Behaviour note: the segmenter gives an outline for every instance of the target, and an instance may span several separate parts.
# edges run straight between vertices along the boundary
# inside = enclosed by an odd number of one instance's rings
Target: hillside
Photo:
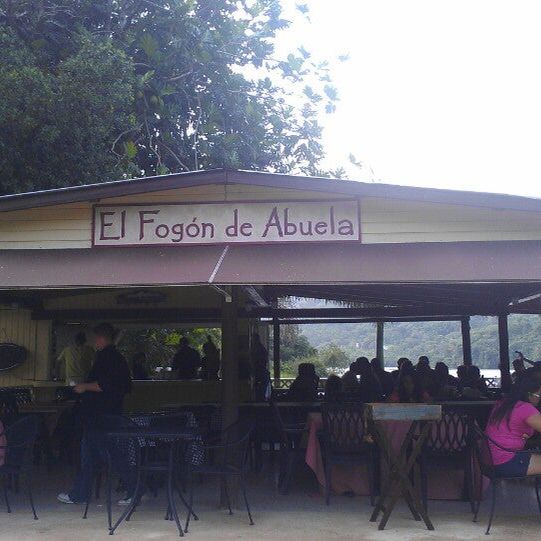
[[[454,367],[462,363],[462,352],[460,322],[405,322],[403,323],[386,323],[385,328],[385,364],[392,366],[400,356],[404,356],[415,359],[421,355],[427,355],[435,362],[442,360]],[[375,324],[321,324],[301,325],[298,329],[307,339],[312,346],[318,349],[331,345],[339,346],[351,358],[362,355],[370,357],[375,356],[375,339],[376,329]],[[498,340],[497,317],[476,316],[471,318],[471,333],[473,362],[483,368],[498,368]],[[511,315],[509,319],[510,351],[521,350],[528,358],[541,359],[541,315]]]

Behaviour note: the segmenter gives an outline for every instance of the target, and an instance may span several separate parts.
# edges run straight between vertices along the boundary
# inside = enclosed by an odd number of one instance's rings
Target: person
[[[178,349],[172,360],[171,366],[172,370],[176,375],[176,379],[196,379],[198,376],[198,372],[201,366],[201,358],[199,352],[190,346],[188,338],[183,336],[180,340]]]
[[[391,373],[386,371],[384,367],[379,358],[376,357],[371,360],[371,365],[373,373],[376,375],[380,383],[383,395],[388,396],[391,394],[394,388],[394,381],[393,377]]]
[[[402,357],[398,359],[397,364],[397,369],[391,372],[391,376],[392,375],[395,382],[398,378],[401,370],[403,366],[407,365],[413,367],[412,363],[409,359],[405,357]]]
[[[259,363],[268,364],[268,352],[267,348],[263,344],[259,334],[255,332],[252,334],[251,347],[251,360],[255,367]]]
[[[421,379],[417,377],[416,370],[411,366],[406,364],[401,367],[399,376],[394,390],[388,400],[394,403],[419,403],[430,402],[431,398],[427,390],[422,387]]]
[[[458,380],[449,374],[449,368],[445,363],[440,361],[435,366],[429,392],[431,396],[444,400],[450,400],[458,398]]]
[[[358,378],[359,374],[359,364],[357,360],[355,360],[349,365],[349,370],[344,373],[341,378],[342,384],[342,389],[344,393],[357,393],[359,390],[359,382]]]
[[[416,371],[417,375],[421,380],[421,385],[425,388],[429,388],[432,384],[433,375],[433,371],[430,366],[430,362],[427,356],[424,355],[419,357],[418,362],[416,366]]]
[[[514,371],[512,375],[512,379],[513,383],[517,381],[518,377],[520,377],[526,370],[523,358],[519,357],[515,359],[514,359],[512,365],[513,363],[513,367]]]
[[[291,386],[286,396],[287,400],[295,402],[315,402],[317,399],[317,394],[319,382],[319,378],[316,373],[314,364],[310,363],[300,363],[298,367],[298,374]]]
[[[60,372],[64,374],[66,385],[73,385],[84,382],[86,378],[94,360],[95,351],[86,342],[86,336],[84,332],[78,332],[75,337],[73,344],[68,346],[63,349],[57,359]]]
[[[457,368],[458,384],[459,390],[461,391],[463,398],[476,399],[484,398],[487,393],[487,383],[481,375],[479,367],[472,365],[470,366],[466,365],[462,365]]]
[[[148,380],[148,375],[145,367],[146,363],[146,356],[144,352],[136,352],[132,359],[131,366],[132,378],[135,380]]]
[[[203,345],[203,356],[201,360],[201,379],[214,380],[218,379],[218,374],[220,370],[220,351],[213,342],[211,336],[207,335],[206,341]]]
[[[541,373],[528,368],[524,377],[519,378],[511,387],[507,395],[495,405],[489,418],[485,432],[490,439],[489,446],[496,472],[503,477],[520,477],[528,475],[541,475],[541,454],[520,451],[524,451],[527,440],[536,433],[541,433],[541,415],[537,409],[541,396]]]
[[[333,374],[328,377],[325,384],[325,389],[324,398],[326,402],[335,402],[339,401],[341,396],[342,390],[342,381],[340,377]]]
[[[119,453],[106,439],[105,432],[108,422],[108,416],[117,416],[122,413],[124,396],[131,391],[131,379],[128,364],[114,344],[115,331],[109,323],[102,323],[94,328],[96,351],[95,360],[85,382],[77,384],[74,388],[74,392],[81,395],[81,416],[84,430],[81,442],[81,468],[70,491],[58,495],[58,500],[67,504],[85,502],[90,495],[95,471],[99,464],[105,462],[107,449],[109,450],[114,467],[121,476],[128,493],[127,498],[118,503],[128,504],[135,490],[135,473],[131,467],[126,456]]]
[[[360,377],[359,381],[358,392],[360,401],[364,403],[368,403],[381,401],[383,394],[380,381],[373,372],[370,362],[367,357],[360,357],[356,360]]]

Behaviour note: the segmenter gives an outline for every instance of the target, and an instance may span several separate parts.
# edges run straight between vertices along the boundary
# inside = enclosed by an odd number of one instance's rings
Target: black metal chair
[[[32,491],[33,450],[39,430],[39,419],[32,415],[28,415],[19,419],[6,428],[4,434],[6,438],[6,445],[0,446],[5,452],[4,463],[0,468],[0,476],[2,480],[4,497],[8,513],[11,513],[11,508],[8,493],[9,486],[14,483],[18,483],[20,478],[24,478],[24,483],[26,487],[34,519],[38,519],[35,508]]]
[[[356,404],[326,403],[322,405],[323,431],[321,437],[323,444],[323,450],[325,470],[325,501],[329,506],[330,500],[333,465],[357,465],[366,464],[368,469],[368,476],[371,504],[374,505],[377,464],[377,447],[369,440],[363,405]]]
[[[443,411],[442,418],[432,424],[428,435],[419,458],[421,489],[423,503],[426,510],[428,501],[427,490],[429,468],[433,465],[462,469],[464,473],[463,492],[464,499],[469,501],[473,513],[475,509],[473,486],[472,456],[470,430],[470,419],[466,413],[449,409]]]
[[[302,439],[307,430],[307,413],[304,408],[281,406],[271,401],[271,406],[279,438],[279,461],[280,465],[278,481],[278,487],[281,494],[288,494],[291,484],[293,473],[297,465],[304,463],[304,458],[305,450],[301,446]]]
[[[200,464],[191,464],[188,475],[189,485],[189,509],[193,509],[193,475],[223,478],[224,482],[224,492],[230,515],[234,514],[232,513],[228,484],[229,478],[236,478],[240,486],[249,520],[250,525],[254,524],[249,503],[247,496],[245,478],[247,463],[249,442],[253,426],[250,420],[240,420],[225,429],[222,443],[213,445],[203,445],[204,457]],[[192,513],[188,513],[185,530],[188,531],[190,520]]]
[[[541,478],[538,476],[526,476],[512,477],[502,476],[498,474],[493,463],[492,454],[488,443],[504,451],[517,453],[517,451],[510,450],[499,445],[488,436],[476,425],[474,425],[473,432],[473,445],[474,455],[480,466],[481,473],[490,480],[491,494],[491,504],[488,524],[485,533],[487,536],[490,532],[496,506],[497,492],[504,480],[512,480],[528,479],[534,477],[535,481],[535,489],[538,506],[541,514],[541,497],[540,488]],[[479,496],[474,514],[473,521],[476,522],[480,508],[481,501],[481,497]],[[519,453],[528,453],[531,451],[518,451]],[[481,495],[482,491],[478,489],[478,494]]]

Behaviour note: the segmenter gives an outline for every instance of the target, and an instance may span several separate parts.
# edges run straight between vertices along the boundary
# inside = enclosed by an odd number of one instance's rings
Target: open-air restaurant
[[[541,448],[541,363],[518,355],[510,369],[509,320],[516,314],[541,314],[541,200],[524,197],[388,185],[232,170],[212,170],[0,196],[0,471],[6,515],[0,525],[72,540],[75,528],[95,539],[112,533],[127,539],[185,536],[208,539],[212,530],[228,538],[263,539],[282,527],[284,539],[308,539],[309,523],[321,532],[327,521],[346,524],[336,539],[369,539],[389,535],[457,535],[457,523],[468,538],[535,532],[540,510]],[[322,375],[311,361],[297,363],[295,378],[283,373],[284,330],[289,326],[366,324],[374,333],[374,347],[350,358],[348,370]],[[400,358],[387,358],[385,330],[400,322],[453,322],[461,336],[460,360],[401,352]],[[470,328],[473,316],[491,316],[497,323],[497,342],[493,355],[498,378],[487,378],[476,364]]]

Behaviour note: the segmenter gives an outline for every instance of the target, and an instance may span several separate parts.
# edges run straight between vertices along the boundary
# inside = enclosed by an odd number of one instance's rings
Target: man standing
[[[75,337],[74,344],[64,348],[58,357],[58,364],[59,372],[64,374],[64,380],[67,385],[71,385],[81,383],[85,381],[93,362],[95,353],[93,349],[86,342],[86,336],[84,332],[79,332]]]
[[[198,372],[202,364],[199,352],[190,346],[189,343],[188,338],[182,337],[179,343],[179,347],[173,358],[171,367],[176,376],[177,379],[196,379],[198,376]]]
[[[130,467],[126,456],[119,456],[118,450],[110,447],[105,436],[106,415],[121,415],[124,396],[131,391],[131,379],[128,366],[124,358],[114,345],[115,331],[109,323],[102,323],[94,329],[96,352],[95,361],[84,383],[77,384],[74,388],[74,392],[81,395],[81,412],[84,428],[84,432],[81,444],[81,469],[70,492],[58,494],[58,500],[64,503],[86,502],[91,492],[91,487],[96,467],[104,462],[106,451],[110,451],[113,465],[124,481],[128,492],[128,499],[132,496],[135,487],[134,474]]]

